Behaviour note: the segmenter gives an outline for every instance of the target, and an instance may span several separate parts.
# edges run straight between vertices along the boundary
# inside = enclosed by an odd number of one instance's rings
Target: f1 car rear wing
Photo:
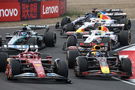
[[[104,15],[111,16],[127,16],[127,14],[126,13],[122,13],[117,12],[113,13],[107,13]]]
[[[123,10],[121,9],[107,9],[103,10],[106,11],[108,13],[115,12],[119,12],[123,13]]]
[[[124,30],[124,28],[125,24],[113,24],[107,25],[109,24],[104,24],[103,26],[107,27],[109,30],[115,32],[117,30]]]
[[[47,25],[26,25],[24,24],[23,26],[28,29],[31,30],[39,30],[44,29],[49,30],[49,26]]]

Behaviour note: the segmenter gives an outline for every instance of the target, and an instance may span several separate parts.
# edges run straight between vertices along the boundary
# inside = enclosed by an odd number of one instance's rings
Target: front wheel
[[[0,52],[0,72],[5,72],[7,63],[8,54],[4,52]]]
[[[20,61],[15,59],[11,59],[8,64],[7,67],[6,71],[7,73],[7,79],[10,80],[14,80],[14,76],[17,75],[21,74],[21,66]]]
[[[80,77],[85,76],[81,73],[87,71],[88,69],[88,65],[87,58],[84,56],[80,56],[78,57],[77,57],[75,66],[74,70],[75,74],[76,77]]]
[[[54,63],[54,72],[59,75],[64,76],[62,77],[68,78],[68,67],[66,62],[62,60],[56,60]]]

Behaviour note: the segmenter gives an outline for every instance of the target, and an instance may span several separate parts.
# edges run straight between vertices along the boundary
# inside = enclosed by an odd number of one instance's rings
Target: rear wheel
[[[8,65],[7,66],[7,73],[8,71],[7,78],[9,80],[13,80],[15,75],[17,75],[21,74],[21,65],[19,60],[13,59],[11,60],[10,60]]]
[[[2,45],[2,37],[0,35],[0,48]]]
[[[80,56],[79,55],[79,51],[77,50],[69,50],[68,52],[67,50],[66,58],[68,62],[68,66],[69,68],[73,68],[75,65],[76,57]]]
[[[55,73],[60,75],[66,78],[68,78],[68,67],[66,62],[62,60],[56,60],[54,63],[54,71]]]
[[[7,63],[8,54],[4,52],[0,52],[0,72],[5,72]]]
[[[124,30],[126,31],[121,31],[119,34],[118,40],[122,46],[129,45],[131,42],[131,33],[132,32],[128,31]]]
[[[77,42],[77,40],[75,36],[69,36],[67,39],[67,47],[72,46],[76,46]]]
[[[70,23],[66,24],[63,28],[63,29],[65,32],[70,31],[75,31],[75,29],[73,23]]]
[[[55,33],[48,31],[49,32],[45,32],[44,37],[44,41],[46,45],[46,46],[50,47],[54,47],[56,43],[56,33]]]
[[[121,70],[124,72],[126,72],[127,76],[123,76],[122,78],[130,78],[128,77],[132,76],[132,64],[129,58],[122,58],[121,63]]]
[[[68,17],[64,17],[61,22],[61,25],[62,27],[67,24],[71,22],[70,18]]]
[[[84,56],[79,56],[78,58],[77,56],[75,67],[74,69],[76,77],[81,77],[85,75],[82,75],[82,72],[84,72],[88,70],[88,65],[87,58]]]
[[[129,20],[128,19],[124,27],[125,30],[130,30],[131,28],[131,21]]]

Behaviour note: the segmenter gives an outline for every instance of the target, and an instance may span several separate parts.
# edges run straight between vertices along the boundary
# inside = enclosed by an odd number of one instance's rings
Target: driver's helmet
[[[102,55],[100,54],[102,53],[98,52],[94,51],[96,52],[91,52],[91,54],[98,57]]]
[[[106,32],[110,31],[109,30],[107,27],[103,26],[99,26],[98,29],[99,30]]]
[[[27,36],[27,32],[21,32],[20,35],[23,36]]]

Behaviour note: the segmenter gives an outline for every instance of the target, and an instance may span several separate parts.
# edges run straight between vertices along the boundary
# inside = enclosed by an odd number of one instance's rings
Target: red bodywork
[[[16,56],[10,57],[18,60],[22,60],[26,61],[26,64],[29,64],[27,63],[31,64],[31,68],[32,66],[35,70],[36,74],[38,78],[45,78],[46,76],[44,69],[42,65],[40,54],[41,53],[35,52],[30,52],[32,51],[28,52],[24,52]],[[53,57],[49,57],[49,59],[48,59],[50,62],[50,64],[52,59],[51,58]],[[7,73],[8,73],[8,72],[7,71]]]

